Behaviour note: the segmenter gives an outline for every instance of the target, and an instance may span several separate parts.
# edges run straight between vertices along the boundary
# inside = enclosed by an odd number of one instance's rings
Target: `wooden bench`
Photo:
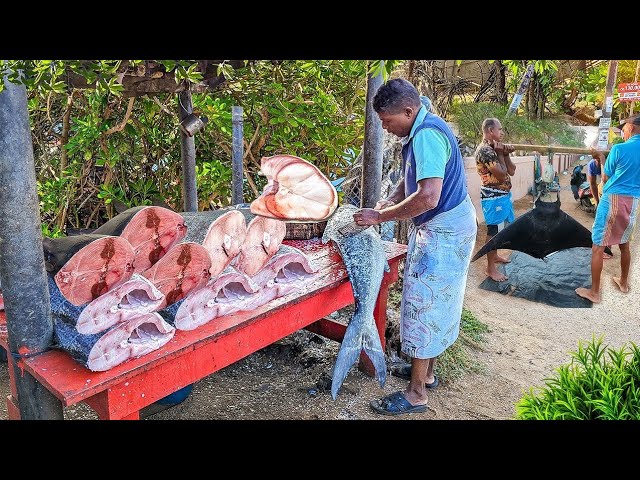
[[[76,361],[66,352],[54,349],[24,360],[24,368],[40,382],[66,406],[84,402],[96,412],[100,419],[139,419],[139,410],[303,328],[337,341],[343,338],[346,326],[326,318],[331,313],[354,303],[353,293],[341,256],[334,244],[324,245],[317,239],[305,240],[288,240],[283,243],[299,248],[305,252],[320,269],[315,280],[300,291],[272,301],[256,310],[220,317],[192,331],[177,331],[172,340],[158,350],[136,359],[131,359],[104,372],[92,372]],[[407,245],[384,241],[386,257],[391,268],[384,276],[374,313],[377,328],[384,348],[385,342],[386,312],[389,285],[398,279],[398,267],[400,260],[406,256]],[[7,399],[9,419],[19,419],[12,369],[10,364],[12,392]],[[7,348],[6,329],[4,312],[0,312],[0,344]],[[374,372],[372,365],[363,352],[359,367],[371,376]]]

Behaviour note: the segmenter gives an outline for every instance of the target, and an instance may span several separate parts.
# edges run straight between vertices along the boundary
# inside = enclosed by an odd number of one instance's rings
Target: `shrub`
[[[513,115],[506,118],[508,107],[500,104],[482,102],[467,104],[457,104],[452,107],[451,114],[452,119],[458,128],[459,135],[463,142],[474,148],[478,145],[482,138],[482,131],[481,126],[484,119],[492,117],[498,118],[501,122],[505,131],[505,142],[509,143],[545,145],[556,144],[558,145],[584,147],[584,133],[559,118],[548,117],[542,120],[529,120],[525,117]]]
[[[625,344],[618,350],[602,345],[602,338],[594,339],[585,344],[578,342],[578,352],[570,352],[573,358],[569,363],[558,368],[555,377],[545,379],[545,387],[536,393],[532,387],[516,404],[516,419],[530,420],[539,419],[545,420],[640,419],[640,349],[632,342],[629,347]]]

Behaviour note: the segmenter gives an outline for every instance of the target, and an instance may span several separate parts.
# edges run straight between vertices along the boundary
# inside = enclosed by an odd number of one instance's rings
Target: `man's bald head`
[[[483,138],[486,140],[498,141],[498,142],[502,141],[504,134],[503,128],[500,121],[496,118],[486,118],[482,124]]]

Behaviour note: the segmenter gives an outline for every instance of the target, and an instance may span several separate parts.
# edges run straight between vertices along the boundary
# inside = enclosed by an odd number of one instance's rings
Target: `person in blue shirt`
[[[359,225],[375,225],[392,220],[411,219],[406,262],[404,271],[400,318],[401,351],[411,359],[411,365],[396,376],[410,379],[404,392],[398,391],[369,403],[374,411],[386,415],[423,412],[427,410],[427,389],[438,386],[438,379],[434,372],[435,359],[456,341],[458,337],[467,276],[477,231],[476,212],[467,191],[462,155],[455,136],[445,121],[427,109],[414,85],[404,79],[396,78],[388,81],[379,88],[373,100],[373,108],[382,122],[383,129],[401,138],[404,175],[388,198],[379,201],[374,208],[363,208],[354,213],[354,222]]]
[[[628,243],[632,240],[640,204],[640,113],[622,121],[621,126],[624,143],[614,145],[603,163],[603,153],[599,161],[604,164],[602,171],[602,179],[603,187],[592,229],[592,239],[593,243],[591,265],[592,283],[591,288],[580,287],[575,290],[578,295],[596,303],[601,302],[600,283],[603,264],[603,253],[606,245],[619,245],[620,253],[621,275],[613,278],[613,282],[623,294],[629,291],[630,248]]]

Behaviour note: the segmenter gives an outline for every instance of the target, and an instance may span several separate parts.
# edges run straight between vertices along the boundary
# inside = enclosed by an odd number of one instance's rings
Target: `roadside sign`
[[[622,83],[618,85],[619,101],[622,102],[631,102],[640,100],[640,82],[634,82],[630,83]]]
[[[606,113],[610,113],[612,112],[613,104],[613,97],[611,96],[607,97],[606,96],[605,107],[605,111]]]
[[[599,129],[598,136],[597,150],[603,150],[607,148],[608,146],[608,128],[603,128],[605,129]]]

